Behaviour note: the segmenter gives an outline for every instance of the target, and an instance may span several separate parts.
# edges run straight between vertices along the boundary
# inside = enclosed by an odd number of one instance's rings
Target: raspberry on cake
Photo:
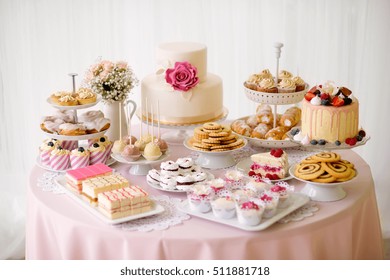
[[[252,155],[251,159],[253,163],[250,168],[248,175],[251,176],[260,176],[264,178],[267,178],[271,180],[275,180],[280,179],[285,177],[288,171],[288,158],[287,153],[280,149],[271,149],[271,151],[266,153],[261,153]]]

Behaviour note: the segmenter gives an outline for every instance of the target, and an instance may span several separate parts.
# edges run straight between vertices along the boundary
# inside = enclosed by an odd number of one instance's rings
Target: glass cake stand
[[[174,124],[160,123],[160,127],[166,129],[172,130],[167,132],[162,133],[161,138],[171,145],[182,145],[184,140],[193,134],[189,130],[201,125],[207,122],[217,122],[222,121],[226,119],[229,112],[225,106],[221,115],[214,119],[196,123],[180,124]],[[148,123],[157,127],[158,121],[154,119],[153,125],[150,119],[148,120],[142,115],[142,121],[145,125]],[[141,110],[139,109],[136,114],[141,121]]]

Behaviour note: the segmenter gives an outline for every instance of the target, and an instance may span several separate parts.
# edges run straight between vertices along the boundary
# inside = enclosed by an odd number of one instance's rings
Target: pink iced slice
[[[100,163],[98,164],[97,164],[81,168],[67,171],[67,175],[71,177],[72,177],[78,181],[83,180],[90,177],[99,175],[107,173],[112,171],[112,169],[104,164]]]

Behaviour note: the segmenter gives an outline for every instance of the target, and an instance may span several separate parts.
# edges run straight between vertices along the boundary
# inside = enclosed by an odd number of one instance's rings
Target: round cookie
[[[336,162],[340,160],[340,155],[333,152],[323,152],[316,154],[311,156],[311,157],[313,160],[317,160],[319,162]]]
[[[221,130],[222,128],[223,127],[219,124],[215,122],[208,122],[203,124],[203,128],[207,130]]]
[[[323,169],[334,177],[338,179],[342,179],[347,178],[351,175],[351,170],[353,169],[343,163],[339,162],[322,162],[321,165]]]
[[[295,176],[304,180],[311,180],[315,179],[324,173],[324,171],[320,163],[299,163],[296,167],[294,172]]]
[[[326,172],[323,173],[323,174],[319,176],[315,179],[312,179],[313,182],[326,183],[331,183],[336,181],[338,179],[334,177],[330,174]]]

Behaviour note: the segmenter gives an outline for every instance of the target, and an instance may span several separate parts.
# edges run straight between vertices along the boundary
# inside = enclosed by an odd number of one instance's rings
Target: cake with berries
[[[302,112],[301,123],[302,121],[301,134],[302,138],[307,136],[311,144],[324,144],[328,142],[338,144],[345,142],[350,143],[352,138],[358,140],[359,131],[358,127],[359,121],[359,104],[357,99],[352,96],[352,91],[345,87],[339,87],[330,81],[324,84],[315,86],[308,91],[302,103]]]
[[[285,178],[288,171],[288,158],[287,153],[280,149],[271,149],[270,152],[254,154],[251,156],[252,164],[250,167],[250,170],[248,174],[250,176],[265,178],[272,180],[276,180],[280,179]]]

